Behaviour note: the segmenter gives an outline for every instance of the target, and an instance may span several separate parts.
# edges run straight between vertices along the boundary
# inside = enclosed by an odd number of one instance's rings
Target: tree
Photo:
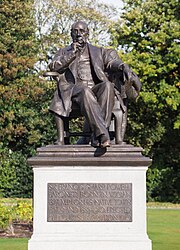
[[[11,185],[13,182],[13,189],[11,186],[11,195],[24,196],[30,196],[32,188],[32,172],[29,166],[25,163],[25,159],[29,156],[33,154],[35,148],[49,139],[47,135],[49,132],[47,124],[50,118],[46,115],[48,106],[46,92],[48,89],[48,85],[38,77],[37,73],[34,66],[38,59],[39,44],[36,38],[34,12],[32,1],[28,0],[24,1],[18,0],[5,0],[1,2],[0,11],[0,85],[0,142],[1,155],[0,182],[0,187],[2,187],[4,173],[12,167],[13,175],[7,172],[17,180],[11,180]],[[3,195],[7,196],[9,188],[7,184],[7,191],[5,186]],[[24,180],[27,180],[25,185]],[[45,133],[47,133],[45,138]]]
[[[177,0],[159,0],[155,1],[145,0],[124,0],[125,4],[123,13],[120,19],[115,26],[111,29],[113,42],[113,45],[121,49],[120,55],[138,74],[143,84],[142,91],[136,104],[129,105],[129,115],[128,140],[132,143],[145,147],[145,153],[152,157],[153,163],[148,174],[149,179],[148,184],[150,197],[158,200],[179,201],[180,187],[180,171],[178,167],[180,163],[180,157],[179,153],[180,149],[179,133],[180,121],[180,115],[178,109],[180,101],[179,89],[180,85],[178,68],[180,51],[179,42],[180,33],[179,30],[179,4]]]

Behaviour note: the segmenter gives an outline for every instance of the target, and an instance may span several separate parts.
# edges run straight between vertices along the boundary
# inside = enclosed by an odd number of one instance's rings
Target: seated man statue
[[[109,72],[113,73],[120,72],[122,73],[124,79],[128,82],[132,71],[131,71],[127,65],[123,63],[114,50],[101,48],[92,45],[87,42],[89,34],[88,25],[82,21],[77,21],[72,26],[71,30],[72,44],[67,47],[59,49],[49,66],[51,71],[59,73],[59,78],[57,84],[57,89],[55,93],[49,109],[55,114],[57,129],[59,128],[60,117],[68,117],[72,109],[72,103],[76,103],[78,105],[88,124],[92,134],[91,139],[91,146],[105,148],[110,146],[110,139],[108,129],[110,125],[115,96],[118,89],[113,82],[109,80],[108,75]]]

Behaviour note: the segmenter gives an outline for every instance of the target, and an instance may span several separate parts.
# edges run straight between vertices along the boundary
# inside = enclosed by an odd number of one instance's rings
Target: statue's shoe
[[[111,145],[111,144],[110,140],[108,140],[100,143],[100,147],[103,148],[110,147]]]
[[[99,139],[100,143],[100,148],[104,148],[109,147],[111,146],[111,142],[110,141],[109,136],[107,136],[103,134],[104,135],[101,135]]]

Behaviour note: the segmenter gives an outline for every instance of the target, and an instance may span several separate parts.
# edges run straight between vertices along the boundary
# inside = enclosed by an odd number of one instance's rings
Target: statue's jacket
[[[124,64],[117,54],[115,50],[111,49],[106,49],[101,47],[97,47],[87,43],[90,59],[93,78],[95,84],[102,82],[109,81],[109,72],[111,72],[111,75],[120,72],[122,80],[123,81],[128,83],[130,79],[131,84],[126,86],[121,84],[118,87],[118,84],[115,84],[115,91],[119,99],[122,110],[124,105],[123,99],[129,97],[127,98],[135,99],[138,95],[141,88],[141,84],[136,74],[129,69],[128,65]],[[72,48],[72,45],[58,50],[55,56],[49,66],[50,70],[54,71],[59,73],[59,77],[56,78],[57,82],[57,90],[55,91],[53,99],[50,105],[49,110],[61,116],[68,117],[72,109],[72,103],[71,99],[74,87],[76,83],[77,79],[77,68],[78,64],[76,55]]]

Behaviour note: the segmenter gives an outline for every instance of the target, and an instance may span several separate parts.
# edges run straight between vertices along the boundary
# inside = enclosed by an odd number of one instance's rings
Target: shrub
[[[21,200],[13,199],[15,200],[5,199],[1,199],[0,204],[0,230],[5,230],[9,228],[13,223],[18,223],[16,222],[23,223],[31,223],[32,221],[32,216],[33,214],[31,200]]]
[[[8,227],[12,222],[12,210],[14,210],[10,207],[4,205],[0,205],[0,230],[4,230],[8,228]]]
[[[28,166],[26,156],[21,151],[15,152],[7,148],[3,148],[3,147],[0,143],[0,159],[1,157],[0,166],[0,196],[3,197],[20,197],[18,198],[25,197],[31,197],[32,195],[32,169]]]

